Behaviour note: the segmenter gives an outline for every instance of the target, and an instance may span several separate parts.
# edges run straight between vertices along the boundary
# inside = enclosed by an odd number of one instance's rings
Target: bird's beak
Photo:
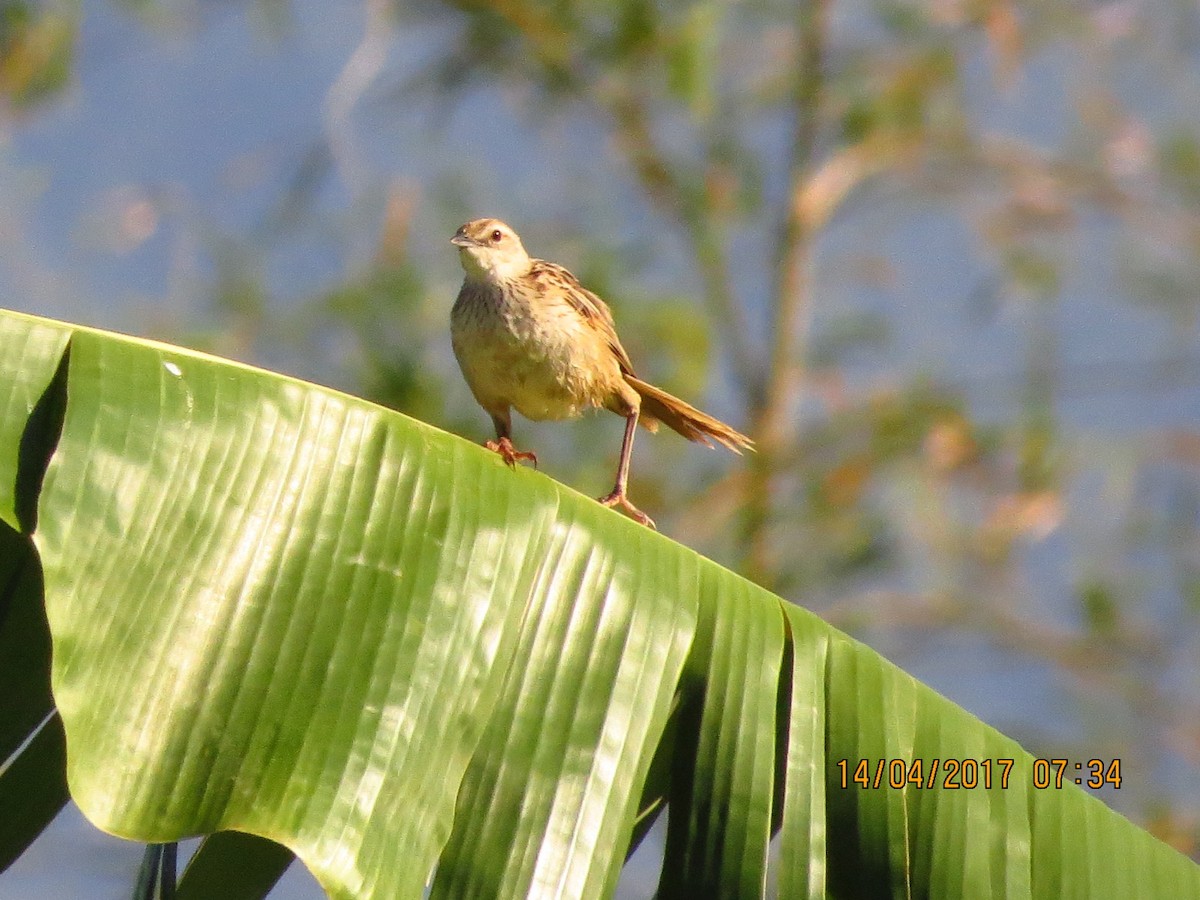
[[[478,245],[476,241],[461,232],[455,234],[450,240],[451,243],[460,247],[470,247]]]

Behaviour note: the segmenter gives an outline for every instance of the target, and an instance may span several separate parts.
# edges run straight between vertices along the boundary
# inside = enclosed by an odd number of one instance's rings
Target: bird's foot
[[[654,521],[648,516],[633,505],[628,499],[623,489],[616,487],[607,495],[597,499],[601,505],[611,508],[619,506],[627,512],[635,520],[653,530],[657,530]]]
[[[485,448],[500,454],[506,464],[510,467],[515,467],[516,461],[531,461],[536,470],[538,463],[536,454],[530,451],[520,451],[515,449],[509,438],[504,437],[496,441],[489,440],[484,443]]]

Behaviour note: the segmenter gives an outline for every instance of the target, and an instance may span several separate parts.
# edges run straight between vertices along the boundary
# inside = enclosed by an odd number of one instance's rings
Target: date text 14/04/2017
[[[978,759],[931,758],[921,759],[838,760],[836,764],[839,786],[844,789],[854,787],[866,789],[890,788],[945,789],[1008,788],[1014,778],[1024,778],[1036,789],[1061,789],[1067,782],[1094,789],[1110,786],[1118,790],[1121,785],[1121,760],[1117,758],[1110,760],[1094,759],[1074,763],[1066,759],[1032,759],[1028,772],[1022,772],[1025,761],[1019,766],[1014,758]]]

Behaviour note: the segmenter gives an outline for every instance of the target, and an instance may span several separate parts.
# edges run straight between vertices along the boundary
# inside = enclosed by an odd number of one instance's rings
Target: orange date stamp
[[[1066,759],[1033,759],[1027,773],[1015,758],[976,759],[936,758],[907,760],[901,759],[856,760],[841,759],[836,762],[838,785],[844,789],[858,787],[862,789],[900,789],[904,788],[956,790],[963,789],[1008,789],[1014,778],[1025,780],[1035,789],[1060,789],[1070,783],[1093,789],[1109,786],[1119,790],[1122,780],[1120,759],[1105,760],[1095,759],[1074,763]]]

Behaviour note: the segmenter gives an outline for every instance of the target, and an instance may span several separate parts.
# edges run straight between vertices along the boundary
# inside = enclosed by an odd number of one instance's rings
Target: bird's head
[[[502,221],[492,218],[483,218],[469,221],[458,229],[451,242],[459,248],[460,261],[468,278],[501,281],[521,276],[529,271],[531,263],[518,235]]]

